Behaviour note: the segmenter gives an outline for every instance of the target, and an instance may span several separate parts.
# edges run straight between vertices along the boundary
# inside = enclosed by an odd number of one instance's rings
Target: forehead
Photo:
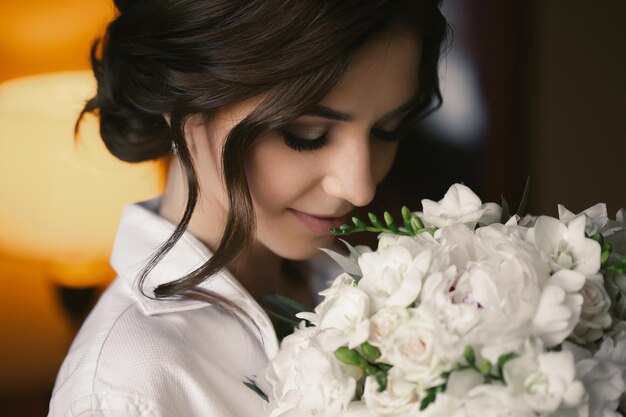
[[[414,31],[400,27],[394,27],[367,41],[357,52],[353,57],[346,71],[338,83],[320,103],[337,110],[354,115],[355,119],[374,117],[384,114],[415,97],[418,91],[418,77],[421,55],[421,41],[419,37]]]

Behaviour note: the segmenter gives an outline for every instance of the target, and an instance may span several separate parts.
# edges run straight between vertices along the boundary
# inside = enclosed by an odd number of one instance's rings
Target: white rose
[[[399,327],[386,342],[380,347],[381,353],[380,362],[387,363],[396,367],[402,372],[402,377],[409,381],[418,383],[423,387],[428,387],[442,383],[441,374],[449,369],[460,357],[464,348],[454,336],[448,333],[445,328],[425,306],[412,310],[410,319]]]
[[[574,330],[572,337],[580,343],[593,342],[601,338],[604,334],[603,330],[611,326],[612,320],[609,310],[611,306],[611,300],[604,286],[604,281],[601,274],[597,274],[587,278],[586,282],[580,292],[583,297],[583,304],[580,319]]]
[[[347,409],[356,392],[356,382],[360,375],[360,369],[339,363],[332,353],[324,352],[315,339],[317,331],[314,327],[307,328],[301,325],[295,332],[284,339],[277,355],[262,372],[257,379],[260,389],[268,395],[267,411],[270,417],[274,417],[291,415],[325,417],[337,416]]]
[[[362,254],[358,261],[364,277],[359,281],[359,288],[366,292],[371,298],[373,311],[377,311],[386,306],[408,306],[416,300],[422,287],[422,280],[427,272],[431,261],[431,251],[424,251],[414,258],[409,250],[401,246],[393,245],[376,252]]]
[[[503,370],[504,378],[507,384],[516,396],[521,396],[528,407],[539,413],[551,413],[560,408],[565,409],[577,408],[585,402],[585,390],[581,382],[576,379],[576,369],[574,361],[574,355],[570,352],[544,352],[540,343],[532,343],[528,342],[523,355],[507,362]]]
[[[370,318],[370,331],[369,342],[373,345],[378,347],[383,346],[386,340],[396,331],[399,326],[408,321],[410,317],[409,310],[403,307],[399,307],[386,307],[380,310]]]
[[[375,415],[387,417],[403,415],[411,411],[417,411],[421,402],[420,389],[419,385],[404,379],[394,373],[392,369],[389,373],[387,381],[387,385],[385,391],[379,392],[379,386],[375,378],[371,376],[367,377],[364,388],[363,399],[368,407]]]
[[[422,200],[423,214],[425,221],[439,228],[455,223],[463,223],[472,230],[477,223],[490,224],[499,220],[501,211],[500,207],[493,203],[483,204],[479,198],[471,189],[464,185],[460,184],[454,184],[449,189],[444,196],[444,198],[438,202],[426,199]]]
[[[583,296],[579,293],[585,282],[585,276],[575,271],[567,270],[561,270],[550,277],[547,284],[544,288],[532,321],[533,334],[539,337],[548,348],[558,345],[570,335],[579,319],[583,301]]]
[[[528,239],[534,243],[541,254],[542,258],[549,264],[553,273],[562,269],[569,269],[577,271],[587,276],[597,273],[600,267],[600,245],[595,241],[585,237],[585,217],[581,216],[574,218],[566,225],[556,219],[541,215],[537,220],[535,226],[528,232]]]

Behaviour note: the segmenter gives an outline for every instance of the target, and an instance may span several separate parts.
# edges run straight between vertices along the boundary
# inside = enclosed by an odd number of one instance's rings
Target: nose
[[[365,140],[344,141],[351,146],[346,146],[341,150],[334,153],[332,159],[329,163],[328,171],[323,180],[322,187],[326,193],[335,197],[343,199],[349,202],[354,206],[361,207],[370,203],[374,197],[377,183],[374,177],[372,168],[373,164],[369,138]]]

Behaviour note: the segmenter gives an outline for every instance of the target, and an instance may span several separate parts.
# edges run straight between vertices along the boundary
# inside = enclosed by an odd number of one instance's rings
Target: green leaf
[[[249,388],[257,394],[264,400],[269,403],[269,399],[267,395],[257,386],[255,382],[248,378],[248,380],[247,381],[243,381],[243,384]]]
[[[385,211],[384,214],[384,219],[387,226],[392,232],[397,233],[399,230],[393,218],[389,212]]]
[[[346,364],[361,367],[359,368],[364,368],[369,365],[365,359],[354,349],[350,349],[345,346],[338,348],[335,352],[335,357],[340,361]]]
[[[379,372],[374,375],[378,384],[378,392],[382,392],[386,390],[387,384],[387,374],[384,372]]]
[[[428,395],[421,401],[420,406],[420,411],[421,411],[427,408],[430,404],[434,402],[436,398],[436,394],[432,395]]]
[[[597,233],[589,237],[590,239],[594,240],[600,244],[602,246],[603,242],[604,244],[604,239],[602,235],[603,234]]]
[[[296,301],[281,295],[277,294],[275,295],[267,295],[261,298],[261,299],[274,305],[280,308],[284,311],[288,313],[292,312],[296,314],[300,312],[309,312],[313,310],[301,304]]]
[[[372,376],[379,372],[380,371],[377,367],[373,365],[368,363],[369,364],[366,364],[364,369],[366,374],[370,376]]]
[[[516,214],[522,217],[524,214],[527,204],[530,192],[530,177],[527,177],[525,187],[522,198],[520,202],[520,204]]]
[[[367,227],[367,226],[362,220],[357,217],[352,217],[352,220],[354,224],[357,228],[365,230]]]
[[[380,222],[376,216],[372,213],[371,212],[367,214],[371,223],[374,227],[380,229],[384,229],[384,227]]]
[[[410,209],[406,206],[402,206],[401,210],[401,214],[404,221],[406,222],[410,221],[410,220],[412,216]]]
[[[499,357],[497,361],[497,365],[499,372],[501,376],[503,372],[503,368],[507,362],[516,357],[517,357],[517,354],[513,352],[509,352],[511,353],[504,354],[500,356]]]
[[[278,320],[288,324],[294,327],[298,326],[299,322],[295,319],[292,319],[284,315],[275,312],[270,310],[266,310],[267,313]]]
[[[511,218],[510,209],[508,203],[505,198],[501,195],[502,205],[502,212],[500,222],[504,224],[505,223]]]
[[[485,376],[490,374],[491,370],[491,366],[490,362],[486,360],[482,360],[479,365],[478,368],[480,373]]]
[[[362,352],[364,357],[368,360],[374,361],[378,359],[381,355],[381,354],[380,350],[376,347],[367,342],[364,342],[361,346]]]
[[[473,347],[470,345],[468,345],[465,350],[464,355],[466,360],[468,364],[473,365],[475,364],[475,353]]]

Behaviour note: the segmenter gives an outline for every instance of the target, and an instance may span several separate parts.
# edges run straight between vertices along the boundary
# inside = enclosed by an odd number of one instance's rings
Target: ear
[[[168,125],[169,126],[171,127],[171,114],[169,113],[163,113],[163,117]]]

